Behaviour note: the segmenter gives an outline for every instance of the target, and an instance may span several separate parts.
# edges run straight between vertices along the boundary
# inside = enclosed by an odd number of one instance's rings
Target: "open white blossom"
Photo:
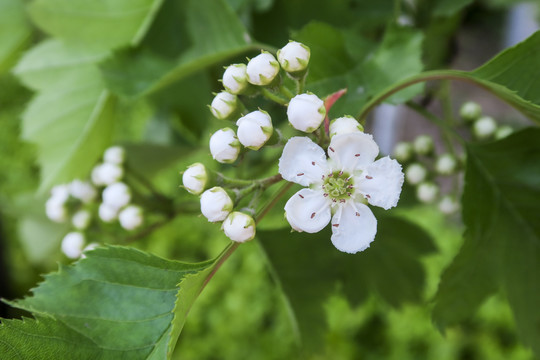
[[[236,123],[238,127],[237,134],[239,140],[242,145],[253,150],[259,150],[270,138],[273,132],[272,122],[269,114],[264,111],[258,110],[250,113],[240,118]]]
[[[123,147],[119,146],[112,146],[105,150],[103,159],[105,163],[115,164],[116,165],[120,165],[124,162],[125,158],[125,150]]]
[[[287,111],[288,120],[295,129],[305,132],[310,133],[317,129],[323,121],[326,115],[326,111],[323,100],[320,99],[314,94],[305,93],[297,95],[290,100]]]
[[[62,241],[61,246],[62,251],[68,258],[73,259],[79,258],[81,256],[85,239],[84,235],[80,232],[71,232],[66,234]]]
[[[366,203],[388,209],[397,205],[404,179],[400,163],[387,157],[374,161],[380,150],[371,135],[359,132],[333,136],[328,149],[328,161],[324,150],[307,137],[292,137],[286,145],[279,162],[279,171],[283,178],[307,187],[292,196],[285,205],[286,217],[293,229],[312,233],[320,231],[331,221],[332,227],[331,241],[338,250],[349,253],[354,253],[365,250],[374,239],[377,231],[377,221]]]
[[[229,93],[234,94],[239,94],[247,88],[248,84],[247,76],[246,71],[247,68],[245,64],[233,64],[228,66],[223,74],[222,83],[224,87]]]

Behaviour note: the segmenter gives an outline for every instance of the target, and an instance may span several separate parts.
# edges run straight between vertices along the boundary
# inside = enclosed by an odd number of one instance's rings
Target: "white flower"
[[[338,135],[356,132],[363,132],[364,130],[363,126],[352,116],[345,116],[333,120],[330,122],[329,129],[330,137]]]
[[[193,194],[197,195],[201,194],[205,187],[208,179],[208,175],[205,166],[201,163],[194,163],[187,168],[184,172],[182,176],[182,180],[184,188],[189,192]]]
[[[432,137],[428,135],[420,135],[414,140],[413,147],[417,154],[422,155],[427,155],[431,153],[433,151],[434,147],[434,143]]]
[[[438,207],[441,212],[447,215],[454,213],[459,210],[459,204],[454,198],[449,195],[447,195],[443,197],[439,203]]]
[[[117,219],[119,209],[106,203],[101,203],[98,210],[98,214],[101,220],[107,223],[109,223],[116,219]]]
[[[51,198],[55,198],[56,201],[62,202],[66,202],[68,199],[70,195],[70,186],[67,184],[60,184],[62,185],[57,185],[52,188],[51,191]]]
[[[90,223],[91,219],[91,214],[88,210],[82,209],[78,211],[72,216],[72,223],[74,227],[78,230],[83,230],[87,228]]]
[[[222,83],[224,87],[229,93],[234,94],[239,94],[248,87],[248,81],[246,72],[247,68],[245,64],[233,64],[228,66],[223,74]]]
[[[240,150],[240,144],[233,129],[228,128],[224,128],[219,130],[212,135],[210,139],[209,145],[212,156],[215,160],[221,163],[230,163],[234,162],[237,158],[239,154]]]
[[[129,188],[126,184],[121,182],[117,182],[110,185],[106,187],[103,191],[102,196],[103,202],[113,208],[118,209],[122,208],[130,202],[131,198],[131,193]]]
[[[332,242],[337,249],[344,252],[353,253],[365,250],[374,239],[377,229],[377,221],[366,203],[388,209],[397,205],[404,178],[400,163],[387,157],[374,161],[380,150],[371,135],[363,133],[349,133],[333,137],[328,148],[328,161],[324,150],[307,137],[292,137],[286,145],[279,162],[279,171],[283,178],[307,187],[299,191],[289,199],[285,206],[286,218],[294,230],[312,233],[320,231],[331,221],[332,227]]]
[[[223,230],[227,237],[233,241],[238,242],[245,242],[253,239],[255,235],[255,223],[252,217],[244,213],[240,212],[231,212],[228,216],[223,223]]]
[[[492,136],[495,132],[497,128],[497,124],[493,118],[488,116],[484,116],[476,120],[473,126],[473,132],[477,138],[482,139],[486,139]]]
[[[94,167],[91,174],[91,179],[95,186],[100,186],[109,185],[113,183],[121,180],[124,174],[124,171],[122,167],[118,165],[113,163],[105,162],[106,163],[99,164]]]
[[[53,221],[58,223],[62,223],[66,221],[67,217],[66,200],[59,196],[53,196],[48,199],[45,205],[45,211],[48,218]]]
[[[75,179],[70,184],[70,194],[75,198],[80,200],[84,203],[88,203],[92,201],[96,197],[97,193],[96,189],[88,182]]]
[[[406,168],[405,173],[405,177],[408,183],[412,185],[416,185],[424,181],[427,175],[427,171],[423,165],[417,163],[413,163]]]
[[[204,216],[211,222],[215,222],[222,221],[229,215],[233,208],[233,202],[232,200],[224,189],[220,187],[214,187],[202,193],[200,200],[201,211]]]
[[[429,182],[425,182],[418,185],[416,194],[418,199],[422,202],[427,203],[432,203],[436,198],[439,192],[439,188],[436,184]]]
[[[119,213],[118,217],[120,224],[124,229],[129,230],[133,230],[137,228],[142,225],[143,221],[143,214],[142,210],[139,206],[131,205],[128,206]]]
[[[278,62],[271,53],[263,52],[252,59],[248,62],[246,71],[249,83],[262,86],[270,84],[274,78],[278,75],[280,67]]]
[[[107,163],[118,165],[120,165],[124,162],[125,158],[125,151],[123,147],[119,146],[112,146],[105,150],[104,155],[104,162]]]
[[[242,145],[253,150],[258,150],[266,143],[271,136],[273,132],[271,117],[267,112],[258,110],[259,111],[254,111],[240,118],[236,123],[238,127],[237,134],[239,140]]]
[[[482,110],[481,106],[474,102],[470,101],[463,104],[460,109],[460,115],[464,120],[469,121],[473,121],[477,119],[481,116]]]
[[[413,154],[413,147],[411,143],[407,142],[400,142],[395,145],[393,154],[397,161],[401,162],[405,162],[411,159],[411,158]]]
[[[66,234],[62,241],[61,246],[62,251],[68,258],[73,259],[80,258],[85,240],[83,233],[78,232],[71,232]]]
[[[237,96],[233,94],[224,91],[217,94],[214,98],[210,106],[210,109],[213,115],[218,119],[222,120],[227,118],[232,115],[232,113],[236,110],[237,104]]]
[[[317,129],[323,121],[326,115],[326,110],[324,106],[324,102],[315,95],[313,94],[303,93],[305,94],[300,94],[291,99],[288,106],[287,111],[288,120],[295,129],[310,133]]]
[[[435,164],[435,170],[440,174],[444,175],[448,175],[452,174],[456,171],[457,167],[458,164],[456,158],[452,155],[447,153],[439,156]]]
[[[283,69],[288,72],[297,72],[302,71],[306,69],[308,65],[310,57],[310,49],[305,45],[295,41],[291,41],[281,49],[277,51],[277,57],[280,64]]]

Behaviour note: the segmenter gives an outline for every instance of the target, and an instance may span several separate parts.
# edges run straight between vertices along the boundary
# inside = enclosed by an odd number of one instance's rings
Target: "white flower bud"
[[[229,93],[234,94],[239,94],[247,88],[248,84],[247,73],[246,75],[247,66],[244,64],[233,64],[228,66],[223,74],[222,83],[224,87]]]
[[[228,128],[224,128],[219,130],[212,135],[209,143],[210,151],[212,155],[213,159],[221,163],[230,163],[234,162],[237,158],[239,154],[240,150],[240,144],[237,137],[235,133],[232,129]]]
[[[333,120],[330,122],[329,129],[330,137],[337,135],[350,133],[357,132],[363,132],[364,130],[363,126],[352,116],[345,116]]]
[[[466,102],[461,106],[460,111],[460,115],[464,120],[469,121],[473,121],[477,119],[481,116],[482,110],[481,106],[475,102],[469,101],[470,102]]]
[[[131,199],[131,193],[129,187],[125,184],[121,182],[117,182],[112,184],[108,186],[103,190],[102,197],[104,203],[116,209],[120,209],[129,203]]]
[[[297,95],[290,100],[287,111],[288,120],[295,129],[310,133],[317,129],[323,121],[326,115],[326,110],[324,106],[324,102],[315,95],[313,94],[304,93]]]
[[[100,186],[109,185],[113,183],[121,180],[124,174],[124,171],[122,167],[116,164],[106,162],[106,163],[99,164],[94,167],[91,174],[91,179],[95,186]]]
[[[93,250],[99,246],[101,244],[95,243],[97,242],[93,242],[89,244],[82,250],[81,259],[86,258],[85,252]]]
[[[207,218],[209,222],[214,222],[223,221],[233,209],[233,202],[232,200],[224,189],[220,187],[213,187],[202,194],[200,199],[201,209],[202,214]]]
[[[448,195],[447,195],[443,197],[439,203],[438,207],[441,212],[447,215],[449,215],[458,211],[459,209],[459,203],[452,197]]]
[[[51,198],[55,198],[58,201],[65,202],[68,200],[70,193],[70,186],[67,184],[60,184],[62,185],[57,185],[52,188],[51,191]]]
[[[137,228],[142,225],[143,221],[143,215],[142,210],[139,206],[131,205],[121,211],[118,216],[120,224],[124,229],[129,230],[133,230]]]
[[[495,134],[495,138],[498,140],[502,139],[508,136],[514,132],[512,131],[514,131],[512,127],[507,125],[505,125],[498,127]]]
[[[413,147],[417,154],[422,155],[427,155],[431,153],[433,151],[434,147],[434,143],[432,137],[428,135],[420,135],[414,140]]]
[[[82,230],[86,229],[89,225],[91,220],[91,214],[88,210],[82,209],[78,211],[73,215],[71,220],[74,227],[78,230]]]
[[[393,153],[395,158],[400,162],[406,162],[412,158],[414,149],[413,148],[412,144],[408,142],[398,142],[394,148],[394,152]]]
[[[79,232],[69,232],[63,239],[61,245],[61,250],[68,258],[73,259],[79,258],[81,256],[82,250],[85,240],[84,235]]]
[[[483,116],[476,120],[473,126],[473,132],[476,137],[480,139],[486,139],[492,136],[497,129],[497,125],[495,121],[492,117],[487,116]]]
[[[458,165],[456,158],[452,155],[447,153],[439,156],[435,164],[435,170],[440,174],[445,175],[449,175],[455,173],[456,170]]]
[[[84,203],[88,203],[95,199],[97,192],[95,188],[88,182],[75,179],[70,184],[70,192],[73,197],[80,200]]]
[[[119,146],[112,146],[105,150],[104,155],[104,162],[107,163],[115,164],[116,165],[120,165],[124,162],[125,158],[125,150],[123,147]]]
[[[227,118],[232,115],[232,113],[236,110],[237,106],[237,96],[226,91],[222,91],[215,96],[210,106],[210,109],[213,115],[218,119],[222,120]]]
[[[277,52],[277,57],[280,64],[283,69],[288,72],[293,72],[291,73],[302,71],[306,69],[308,65],[310,57],[310,49],[305,45],[295,41],[291,41]]]
[[[435,200],[437,196],[439,191],[439,187],[435,184],[430,182],[425,182],[420,184],[417,188],[417,192],[416,194],[418,199],[422,202],[427,203],[431,203]]]
[[[109,223],[117,219],[119,209],[110,205],[106,203],[101,203],[98,210],[98,214],[100,218],[103,222]]]
[[[59,223],[64,223],[67,219],[67,210],[65,204],[65,200],[60,196],[53,196],[48,199],[45,205],[45,211],[48,218],[53,221]]]
[[[267,112],[258,110],[250,113],[245,116],[240,118],[236,123],[238,127],[237,133],[240,143],[244,146],[253,150],[258,150],[266,143],[271,136],[273,132],[271,117]]]
[[[201,194],[205,187],[208,180],[208,175],[205,166],[201,163],[195,163],[189,166],[188,166],[187,170],[183,172],[182,179],[183,185],[186,190],[191,193],[197,195]]]
[[[223,223],[223,229],[227,237],[233,241],[240,242],[245,242],[250,240],[254,238],[255,234],[255,223],[252,217],[244,213],[240,212],[232,212],[225,220]]]
[[[408,183],[412,185],[416,185],[424,181],[427,175],[427,171],[425,167],[422,165],[417,163],[413,163],[407,167],[405,173],[405,177]]]
[[[263,52],[248,62],[246,71],[249,83],[262,86],[270,84],[274,78],[278,75],[280,67],[278,62],[271,53]]]

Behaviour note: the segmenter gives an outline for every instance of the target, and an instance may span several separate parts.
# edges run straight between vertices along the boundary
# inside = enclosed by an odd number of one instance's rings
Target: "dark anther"
[[[316,213],[314,211],[311,215],[311,219],[313,219],[315,217]]]

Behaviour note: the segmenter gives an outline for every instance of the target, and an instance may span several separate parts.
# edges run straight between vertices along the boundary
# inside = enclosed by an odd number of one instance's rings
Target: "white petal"
[[[358,169],[362,169],[373,162],[379,152],[378,146],[373,139],[372,135],[358,132],[360,133],[353,133],[337,135],[332,138],[328,150],[328,155],[336,164],[339,169],[351,172]]]
[[[366,205],[349,201],[338,208],[337,212],[332,219],[332,232],[331,241],[338,250],[353,254],[364,250],[368,248],[375,237],[377,230],[377,220],[371,211]]]
[[[285,206],[286,217],[292,228],[298,231],[304,231],[310,233],[314,233],[323,229],[329,222],[331,217],[330,200],[324,197],[322,191],[313,190],[306,188],[304,188],[293,195],[288,201]]]
[[[355,184],[359,192],[366,197],[371,205],[379,206],[387,210],[392,207],[396,206],[400,196],[402,187],[404,180],[404,176],[401,165],[395,160],[391,159],[387,156],[376,161],[367,167],[363,173],[355,180]]]
[[[324,150],[307,137],[292,137],[285,146],[281,157],[279,161],[279,172],[285,180],[297,183],[306,186],[313,184],[322,180],[322,176],[328,172],[328,167],[326,157]]]

